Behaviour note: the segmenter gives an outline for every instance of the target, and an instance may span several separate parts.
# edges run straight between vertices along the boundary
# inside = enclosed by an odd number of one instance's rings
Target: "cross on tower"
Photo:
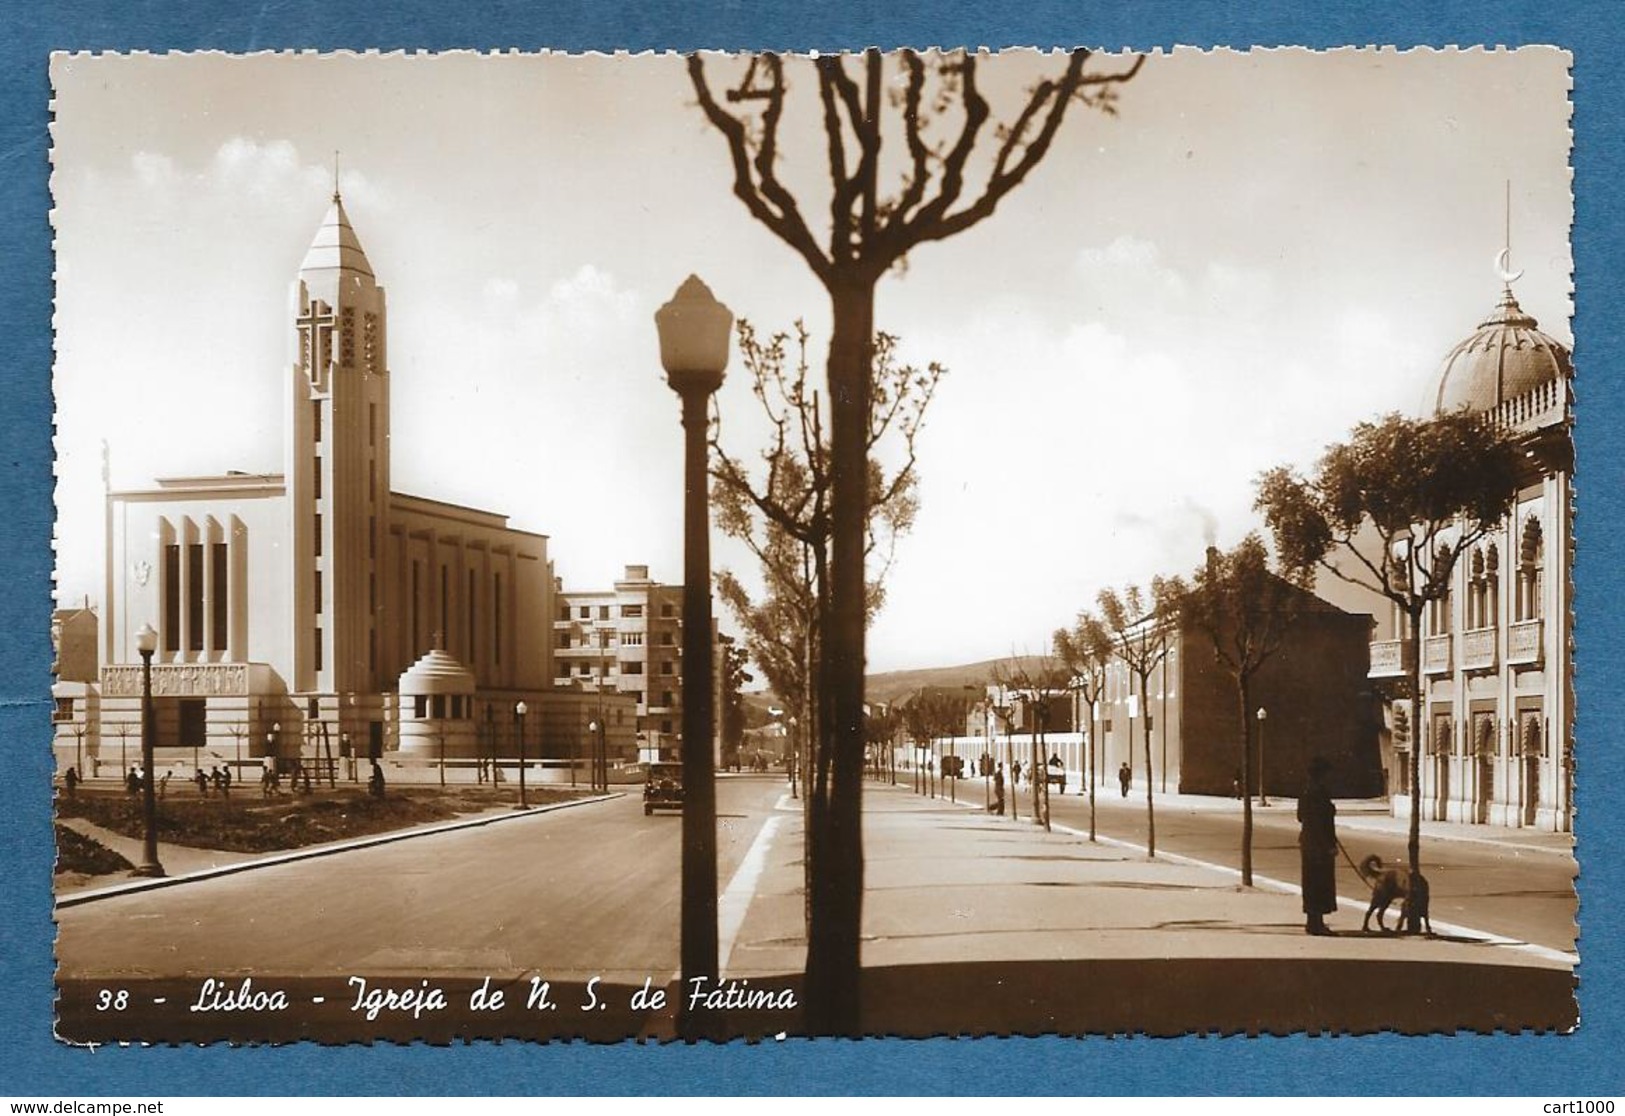
[[[335,318],[331,310],[320,299],[309,299],[304,311],[296,319],[296,325],[300,331],[302,349],[307,362],[307,370],[313,381],[325,370]]]

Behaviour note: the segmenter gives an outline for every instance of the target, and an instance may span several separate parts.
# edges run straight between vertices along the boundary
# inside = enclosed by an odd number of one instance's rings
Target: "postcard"
[[[52,56],[52,225],[55,239],[56,599],[52,618],[58,1037],[64,1044],[762,1040],[783,1037],[1571,1031],[1578,1025],[1572,555],[1575,398],[1569,54],[1534,46],[1512,50],[893,51],[843,54],[65,53]]]

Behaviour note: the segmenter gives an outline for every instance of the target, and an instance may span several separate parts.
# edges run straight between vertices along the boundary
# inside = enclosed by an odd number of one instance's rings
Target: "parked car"
[[[1066,790],[1066,773],[1062,762],[1058,756],[1052,756],[1049,761],[1046,775],[1047,783],[1059,787],[1059,792],[1064,795]]]
[[[683,807],[683,773],[681,764],[660,762],[649,765],[644,788],[644,812],[647,817],[658,809],[674,809],[680,811]]]

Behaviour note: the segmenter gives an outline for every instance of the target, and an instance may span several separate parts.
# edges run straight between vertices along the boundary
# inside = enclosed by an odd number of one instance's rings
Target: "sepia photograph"
[[[811,1037],[1570,1034],[1580,1025],[1575,664],[1574,562],[1576,385],[1570,52],[1517,49],[876,50],[848,53],[55,53],[50,60],[55,510],[51,701],[57,1040],[66,1045],[529,1041],[696,1043]]]

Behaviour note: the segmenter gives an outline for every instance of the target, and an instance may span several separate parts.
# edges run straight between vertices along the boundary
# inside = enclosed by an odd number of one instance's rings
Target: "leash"
[[[1345,860],[1360,879],[1365,880],[1364,876],[1339,838],[1334,835],[1334,840],[1338,849],[1342,854]]]

